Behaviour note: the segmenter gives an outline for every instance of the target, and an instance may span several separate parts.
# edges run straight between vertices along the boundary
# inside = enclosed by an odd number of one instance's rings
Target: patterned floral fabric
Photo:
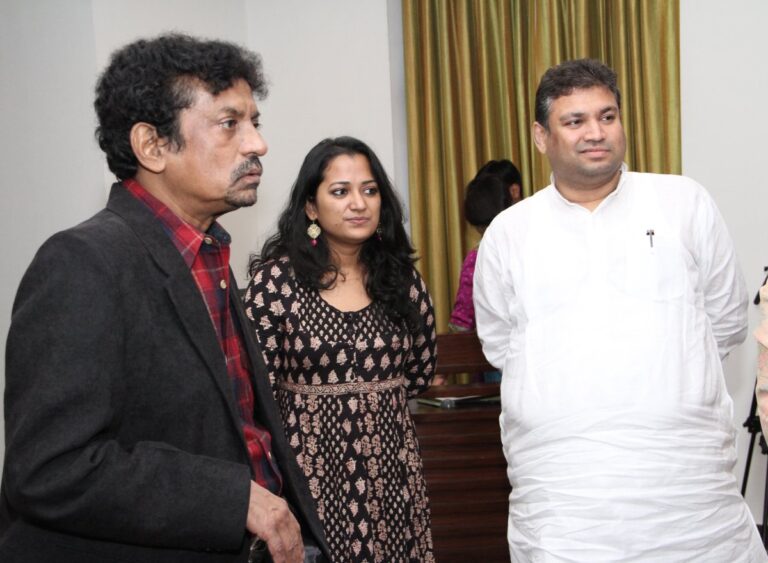
[[[326,302],[317,290],[302,286],[293,277],[287,259],[264,263],[256,272],[245,294],[246,312],[251,320],[264,354],[289,441],[308,480],[335,562],[434,562],[428,501],[417,437],[406,400],[427,389],[435,366],[436,338],[433,306],[422,279],[414,269],[410,296],[421,312],[423,323],[418,334],[409,334],[405,327],[392,322],[377,301],[357,312],[342,312]]]

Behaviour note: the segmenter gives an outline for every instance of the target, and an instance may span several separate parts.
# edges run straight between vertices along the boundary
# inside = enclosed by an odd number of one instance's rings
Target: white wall
[[[728,225],[737,250],[751,296],[755,295],[763,278],[763,267],[768,265],[768,182],[759,170],[768,149],[765,135],[768,130],[768,115],[762,106],[768,87],[768,34],[764,31],[768,18],[768,3],[764,0],[681,0],[681,53],[682,141],[683,172],[700,182],[712,193]],[[731,355],[726,364],[726,381],[734,402],[734,419],[740,427],[749,413],[756,372],[756,345],[751,333],[746,342]],[[761,523],[766,459],[758,450],[751,466],[747,498],[757,521]],[[739,444],[739,462],[735,471],[741,480],[748,444],[746,432],[741,430]],[[751,304],[750,333],[757,323],[757,308]]]
[[[3,244],[0,278],[0,352],[3,358],[0,384],[4,387],[5,345],[13,297],[22,275],[38,247],[52,233],[81,221],[104,205],[105,195],[102,160],[93,138],[92,87],[96,65],[96,61],[90,2],[39,2],[19,0],[4,0],[0,5],[0,110],[3,124],[0,139],[0,226]],[[0,446],[4,446],[4,433],[0,433]]]
[[[104,205],[109,175],[93,138],[92,90],[97,74],[114,48],[136,38],[171,29],[240,42],[263,54],[265,70],[272,84],[269,98],[261,104],[265,135],[271,150],[264,160],[265,172],[257,207],[228,215],[223,221],[234,237],[233,266],[242,281],[248,252],[259,247],[272,228],[305,152],[323,137],[342,134],[358,135],[372,146],[403,192],[407,185],[402,59],[399,0],[216,0],[1,0],[0,5],[0,110],[4,127],[0,142],[0,215],[4,244],[0,277],[0,352],[3,357],[12,301],[20,278],[40,243],[52,233],[86,218]],[[767,92],[768,35],[761,29],[768,20],[768,4],[763,0],[681,0],[681,46],[684,172],[702,182],[713,194],[730,226],[752,294],[757,290],[763,265],[768,265],[766,218],[768,191],[756,173],[766,145],[761,134],[768,129],[768,116],[757,104]],[[741,425],[749,409],[755,366],[755,348],[751,340],[732,355],[726,368],[729,388],[734,397],[736,422]],[[751,474],[750,503],[759,521],[765,470],[765,456],[758,456]],[[742,471],[747,436],[741,433],[739,477]],[[4,380],[4,363],[0,372],[0,386]]]

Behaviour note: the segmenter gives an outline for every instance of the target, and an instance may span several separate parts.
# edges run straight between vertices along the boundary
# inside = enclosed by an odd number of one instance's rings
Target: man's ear
[[[314,202],[308,200],[305,204],[305,212],[308,218],[312,221],[317,220],[317,211],[316,206]]]
[[[532,132],[535,144],[537,148],[541,154],[546,154],[546,150],[547,148],[546,143],[549,133],[544,126],[537,122],[534,122],[532,126]]]
[[[165,154],[169,145],[166,141],[158,137],[156,129],[153,125],[143,122],[138,122],[133,125],[130,132],[130,140],[132,149],[138,161],[140,166],[153,173],[162,173],[166,167]]]
[[[515,203],[519,202],[522,198],[522,190],[519,184],[516,183],[509,186],[509,191],[512,202]]]

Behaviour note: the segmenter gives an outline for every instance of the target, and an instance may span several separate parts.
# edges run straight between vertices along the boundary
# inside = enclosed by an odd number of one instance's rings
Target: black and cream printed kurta
[[[427,389],[434,371],[436,346],[435,320],[431,299],[419,274],[414,270],[409,295],[418,308],[422,321],[418,333],[410,334],[402,323],[393,322],[379,303],[375,302],[356,312],[342,312],[326,302],[317,290],[298,284],[286,259],[264,263],[255,273],[246,293],[246,312],[251,320],[264,354],[289,441],[308,480],[335,562],[434,562],[428,500],[417,439],[406,400]]]

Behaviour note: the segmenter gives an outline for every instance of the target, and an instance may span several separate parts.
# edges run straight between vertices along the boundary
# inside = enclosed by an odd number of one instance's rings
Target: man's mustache
[[[244,176],[255,171],[261,174],[263,170],[263,168],[259,157],[254,155],[250,157],[242,163],[233,171],[232,176],[233,182],[238,180]]]

